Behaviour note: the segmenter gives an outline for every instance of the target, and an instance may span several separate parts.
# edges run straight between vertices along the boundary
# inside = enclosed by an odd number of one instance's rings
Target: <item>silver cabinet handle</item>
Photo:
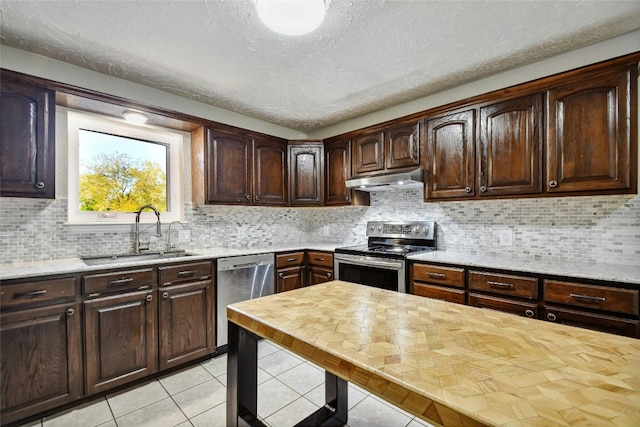
[[[487,187],[485,186],[481,186],[480,188],[480,192],[484,192],[483,193],[487,191]]]
[[[491,281],[488,281],[487,283],[490,287],[502,289],[510,289],[514,287],[515,286],[511,283],[507,283]]]
[[[313,260],[320,261],[324,261],[324,258],[317,257]]]
[[[75,311],[73,308],[69,308],[68,310],[67,308],[66,314],[67,316],[71,316],[74,315]]]
[[[318,196],[315,200],[316,202],[320,202],[320,198]]]
[[[255,201],[259,201],[259,196],[255,196],[254,199]]]
[[[553,313],[548,313],[547,315],[547,319],[552,322],[557,320],[557,316]]]
[[[331,278],[332,274],[333,273],[329,272],[327,274],[327,278]]]
[[[35,291],[25,292],[20,293],[16,293],[13,295],[13,299],[24,298],[34,298],[46,294],[47,290],[39,290]]]
[[[191,277],[195,275],[195,270],[187,270],[185,271],[181,271],[177,273],[178,277]]]
[[[467,186],[468,187],[464,187],[466,188],[464,189],[466,193],[470,193],[472,191],[471,187]]]
[[[116,286],[123,285],[129,283],[133,281],[133,278],[123,278],[125,279],[115,280],[109,281],[109,285],[112,286]]]
[[[287,261],[288,262],[292,262],[296,261],[296,258],[287,258],[286,262]]]
[[[442,280],[446,279],[446,275],[445,274],[437,273],[428,273],[428,277],[431,278]]]
[[[345,201],[349,201],[350,199],[349,195],[348,197],[347,195],[345,198]]]
[[[525,316],[529,318],[533,318],[534,317],[534,313],[533,310],[529,309],[528,308],[525,312]]]
[[[572,298],[584,300],[591,302],[595,302],[597,303],[606,301],[606,298],[604,297],[588,296],[590,295],[575,294],[571,293],[570,296]]]
[[[153,299],[152,295],[147,295],[146,298],[145,298],[147,302],[151,302]]]
[[[43,189],[45,187],[45,183],[41,181],[40,181],[35,184],[35,185],[37,189]]]
[[[252,197],[248,194],[245,194],[244,196],[246,200],[250,200],[251,198]]]
[[[284,273],[280,272],[279,274],[278,272],[278,276],[281,278],[285,277],[284,276]]]
[[[558,186],[558,182],[554,180],[553,180],[549,182],[549,187],[554,188]]]
[[[169,293],[167,292],[163,292],[162,296],[165,300],[166,299],[169,297]]]

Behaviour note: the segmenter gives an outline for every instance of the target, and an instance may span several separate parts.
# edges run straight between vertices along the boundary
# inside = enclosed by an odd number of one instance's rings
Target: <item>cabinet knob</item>
[[[533,310],[527,309],[525,312],[525,316],[529,318],[533,318],[534,317],[534,313]]]
[[[151,302],[153,298],[152,295],[147,295],[145,299],[146,299],[147,302]]]
[[[246,200],[250,200],[251,198],[252,197],[248,194],[245,194],[244,196]]]
[[[280,272],[279,274],[278,272],[278,276],[281,278],[285,277],[284,276],[284,273]]]
[[[43,189],[45,187],[45,183],[41,181],[40,181],[35,184],[35,185],[37,189]]]
[[[73,308],[69,308],[68,310],[67,308],[66,314],[67,316],[71,316],[74,315],[75,311]]]
[[[465,186],[465,192],[470,193],[472,191],[471,187],[467,186],[466,188]]]
[[[330,279],[332,275],[332,274],[331,272],[327,272],[326,276],[327,276],[328,279]]]
[[[254,199],[255,201],[259,201],[259,196],[255,196]]]
[[[558,186],[558,182],[554,180],[553,180],[549,182],[549,186],[552,188],[554,188]]]
[[[553,313],[548,313],[547,315],[547,319],[552,322],[557,320],[557,316]]]
[[[480,192],[484,193],[485,192],[487,191],[487,187],[485,186],[481,186],[480,188]]]
[[[165,300],[166,299],[169,297],[169,293],[167,292],[163,292],[162,296]]]
[[[320,202],[320,198],[318,196],[315,200],[316,202]]]
[[[349,201],[350,199],[350,197],[349,196],[345,196],[345,201]]]

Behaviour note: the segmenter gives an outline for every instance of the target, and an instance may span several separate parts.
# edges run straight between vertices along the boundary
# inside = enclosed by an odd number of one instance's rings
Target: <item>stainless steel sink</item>
[[[156,260],[181,257],[186,257],[195,255],[182,250],[178,251],[158,252],[148,252],[137,254],[118,254],[94,256],[81,256],[80,258],[86,265],[94,265],[109,264],[129,262],[135,261]]]

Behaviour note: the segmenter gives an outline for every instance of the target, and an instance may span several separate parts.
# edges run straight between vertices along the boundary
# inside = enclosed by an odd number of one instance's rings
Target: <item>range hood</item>
[[[362,191],[371,192],[423,188],[423,172],[421,168],[415,169],[382,174],[378,175],[358,176],[352,178],[346,181],[346,187]]]

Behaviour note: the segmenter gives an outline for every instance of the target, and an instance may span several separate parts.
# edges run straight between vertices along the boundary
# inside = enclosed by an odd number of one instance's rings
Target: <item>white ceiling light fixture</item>
[[[270,29],[281,34],[294,36],[306,34],[311,32],[318,28],[322,23],[330,0],[255,0],[258,15],[262,22]]]
[[[134,111],[126,111],[122,114],[126,121],[135,124],[143,124],[147,122],[148,118],[146,115],[140,112]]]

